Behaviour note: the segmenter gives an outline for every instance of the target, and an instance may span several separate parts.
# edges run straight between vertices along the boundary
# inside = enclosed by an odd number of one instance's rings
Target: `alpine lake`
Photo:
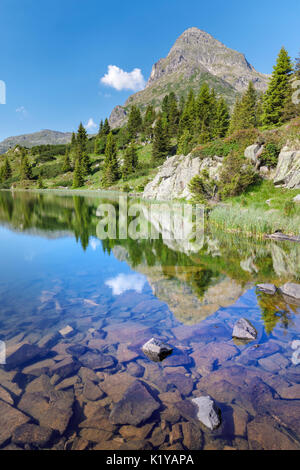
[[[118,195],[106,193],[85,194],[19,191],[0,191],[0,339],[5,358],[0,368],[0,449],[107,450],[195,450],[300,449],[300,341],[300,304],[278,293],[271,295],[259,291],[257,284],[272,283],[278,288],[288,282],[300,283],[300,243],[261,241],[221,232],[211,227],[205,227],[203,242],[200,247],[167,236],[162,225],[158,239],[99,238],[99,205],[112,204],[118,214]],[[215,430],[208,429],[197,417],[192,399],[210,395],[220,409],[221,423]],[[152,338],[156,338],[173,347],[173,353],[159,363],[143,354],[142,346]],[[250,341],[240,341],[232,337],[234,325],[240,318],[247,318],[257,331],[257,339]]]

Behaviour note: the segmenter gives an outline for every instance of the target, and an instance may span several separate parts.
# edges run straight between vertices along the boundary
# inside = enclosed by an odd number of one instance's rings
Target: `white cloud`
[[[16,113],[20,114],[21,116],[25,117],[29,114],[28,113],[25,107],[23,106],[21,106],[16,109]]]
[[[92,131],[96,130],[98,126],[97,125],[94,121],[93,118],[91,118],[87,121],[89,122],[84,126],[88,131]]]
[[[146,83],[141,71],[141,69],[137,68],[130,72],[127,72],[118,67],[114,65],[109,65],[107,74],[106,74],[100,80],[102,84],[112,87],[119,91],[127,89],[127,90],[138,91],[144,88]]]
[[[120,274],[116,277],[108,280],[104,283],[113,290],[113,295],[119,295],[129,290],[133,290],[137,292],[137,293],[141,293],[146,282],[146,278],[144,276],[136,274],[128,275]]]
[[[96,252],[97,248],[101,245],[101,242],[95,238],[92,238],[90,242],[90,246],[94,252],[95,250]]]

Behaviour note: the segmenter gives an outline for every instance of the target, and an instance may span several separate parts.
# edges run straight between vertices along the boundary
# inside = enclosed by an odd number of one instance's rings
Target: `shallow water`
[[[97,208],[101,202],[110,203],[108,197],[70,196],[24,192],[0,192],[0,339],[6,345],[7,364],[0,366],[0,448],[107,449],[300,449],[300,354],[292,342],[299,339],[300,321],[300,306],[279,295],[271,296],[256,291],[257,283],[272,282],[278,287],[287,282],[300,282],[300,245],[290,243],[258,242],[228,235],[206,228],[203,247],[197,251],[181,241],[163,239],[164,234],[157,240],[99,240]],[[214,431],[210,431],[196,419],[190,398],[211,395],[221,410],[222,424]],[[160,338],[175,348],[173,354],[160,363],[151,362],[140,349],[152,337]],[[246,344],[232,339],[232,326],[241,317],[247,318],[259,332],[256,340]],[[136,408],[130,417],[127,404],[132,402]],[[69,335],[64,336],[64,329],[71,326]],[[113,202],[118,212],[117,197]]]

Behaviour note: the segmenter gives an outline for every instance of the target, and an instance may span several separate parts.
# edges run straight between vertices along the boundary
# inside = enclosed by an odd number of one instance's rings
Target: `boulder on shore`
[[[300,284],[292,283],[286,283],[284,286],[280,287],[280,292],[284,295],[288,296],[288,297],[293,299],[300,300]]]
[[[275,285],[267,283],[263,284],[259,284],[257,285],[257,289],[262,292],[267,294],[274,295],[276,293],[277,289]]]

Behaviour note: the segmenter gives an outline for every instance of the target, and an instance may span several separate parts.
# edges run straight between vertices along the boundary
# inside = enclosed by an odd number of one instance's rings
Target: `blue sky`
[[[80,120],[86,125],[91,119],[98,125],[99,121],[109,115],[115,105],[122,104],[133,91],[129,90],[118,90],[101,82],[110,65],[117,67],[111,70],[109,82],[120,87],[129,81],[134,87],[142,86],[141,74],[147,81],[153,63],[166,55],[178,36],[187,28],[195,26],[208,32],[228,46],[244,53],[251,64],[261,72],[270,73],[280,48],[284,45],[293,59],[300,51],[300,0],[289,0],[282,2],[275,0],[254,0],[250,2],[215,0],[208,1],[194,0],[111,1],[91,0],[0,0],[0,37],[1,43],[0,79],[6,83],[7,91],[6,105],[0,104],[0,140],[11,135],[33,132],[43,129],[70,131],[77,129]],[[128,73],[136,69],[135,76],[120,73],[120,69]]]

